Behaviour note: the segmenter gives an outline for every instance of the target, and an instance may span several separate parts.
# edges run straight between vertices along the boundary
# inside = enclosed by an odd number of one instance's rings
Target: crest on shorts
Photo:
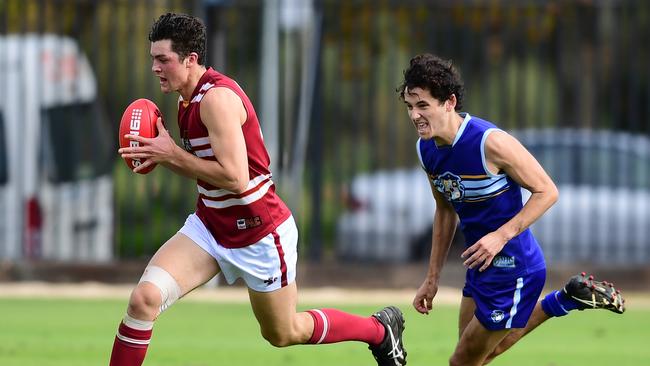
[[[267,286],[269,286],[276,282],[277,278],[278,277],[269,277],[268,279],[263,281],[266,285]]]
[[[494,267],[505,268],[515,268],[516,266],[515,261],[515,257],[513,256],[508,256],[498,255],[493,258],[492,264]]]
[[[465,194],[465,188],[460,177],[449,172],[445,172],[445,173],[433,179],[433,183],[436,189],[446,197],[450,201],[460,201],[464,198]]]
[[[495,323],[498,323],[502,321],[505,317],[505,315],[503,311],[499,310],[493,310],[490,316],[492,321]]]

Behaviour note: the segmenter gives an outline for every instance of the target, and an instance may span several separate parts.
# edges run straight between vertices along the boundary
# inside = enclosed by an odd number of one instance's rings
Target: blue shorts
[[[528,321],[543,289],[546,277],[546,270],[542,269],[531,274],[524,275],[505,281],[501,280],[493,282],[485,281],[466,281],[463,291],[463,296],[472,298],[476,305],[474,315],[487,330],[497,330],[515,328],[524,328]]]

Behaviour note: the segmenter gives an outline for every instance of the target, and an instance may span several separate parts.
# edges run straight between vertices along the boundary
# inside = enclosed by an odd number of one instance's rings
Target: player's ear
[[[185,66],[187,67],[193,64],[197,64],[198,62],[198,54],[195,52],[191,52],[185,59]]]
[[[456,94],[451,94],[451,95],[447,100],[445,104],[446,104],[446,111],[449,112],[455,110],[455,107],[457,103],[457,99],[455,95]]]

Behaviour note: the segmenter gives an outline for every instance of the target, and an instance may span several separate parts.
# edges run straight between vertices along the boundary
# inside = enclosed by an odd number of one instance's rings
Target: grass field
[[[263,340],[248,304],[181,301],[160,318],[154,330],[154,336],[145,365],[177,366],[238,365],[254,366],[319,365],[358,366],[376,364],[363,343],[346,343],[318,346],[298,346],[282,349],[273,348]],[[116,328],[125,308],[126,300],[15,298],[0,298],[0,366],[78,366],[107,365]],[[491,365],[543,366],[610,365],[650,365],[649,331],[650,327],[650,308],[631,308],[622,316],[603,311],[575,312],[564,318],[549,321],[495,361]],[[406,304],[399,304],[405,313],[406,327],[404,341],[407,348],[409,365],[445,365],[455,343],[457,307],[450,305],[439,306],[428,316],[419,315]],[[359,314],[369,314],[378,309],[377,305],[327,305]],[[300,309],[309,309],[311,304],[301,304]]]

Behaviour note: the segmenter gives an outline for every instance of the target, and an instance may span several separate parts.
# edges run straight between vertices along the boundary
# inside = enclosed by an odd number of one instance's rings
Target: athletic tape
[[[146,282],[150,282],[160,289],[161,297],[161,304],[159,314],[161,313],[171,306],[174,302],[180,298],[181,294],[181,289],[175,279],[163,268],[156,266],[147,266],[144,271],[139,283]]]

